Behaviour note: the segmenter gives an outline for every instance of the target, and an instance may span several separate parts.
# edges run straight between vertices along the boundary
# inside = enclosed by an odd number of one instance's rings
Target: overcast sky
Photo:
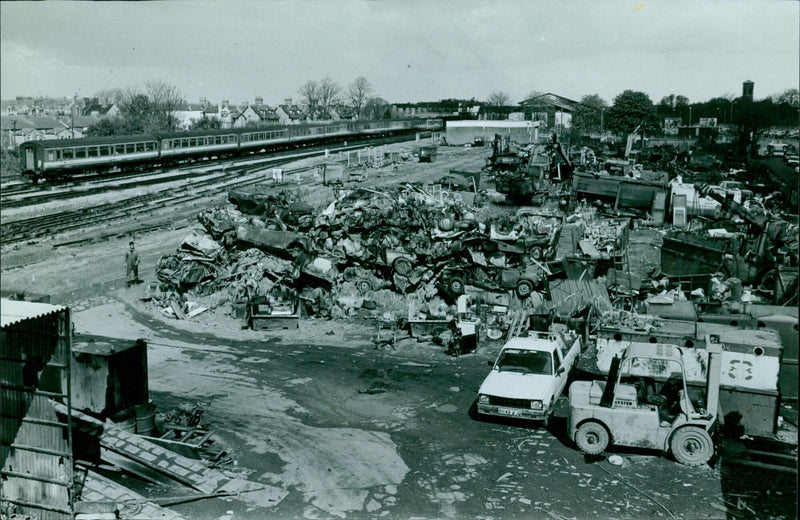
[[[494,90],[506,91],[516,103],[533,89],[579,99],[582,95],[597,93],[610,102],[624,89],[643,90],[656,102],[669,93],[682,94],[695,102],[726,94],[740,95],[743,80],[754,80],[757,100],[800,83],[800,3],[793,1],[743,1],[662,0],[655,2],[576,0],[567,1],[331,0],[266,1],[219,1],[123,2],[0,2],[0,95],[7,100],[19,95],[90,96],[103,89],[142,86],[147,79],[162,80],[177,86],[191,102],[204,97],[216,102],[225,99],[238,103],[259,96],[273,106],[287,97],[299,98],[298,89],[306,80],[329,76],[344,87],[360,74],[369,80],[377,94],[390,102],[422,101],[455,98],[485,99]]]

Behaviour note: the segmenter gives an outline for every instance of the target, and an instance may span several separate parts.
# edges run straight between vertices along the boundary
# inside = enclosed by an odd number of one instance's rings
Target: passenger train
[[[217,157],[222,158],[295,147],[379,136],[398,135],[404,133],[442,130],[442,119],[410,119],[405,120],[343,121],[324,123],[273,126],[261,128],[218,129],[173,133],[163,133],[76,139],[31,141],[21,144],[19,148],[22,175],[35,183],[42,179],[54,179],[85,172],[104,172],[117,168],[122,171],[140,166],[164,166],[183,161]]]

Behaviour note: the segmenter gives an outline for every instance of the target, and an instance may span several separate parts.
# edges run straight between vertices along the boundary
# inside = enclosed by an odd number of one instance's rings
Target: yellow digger
[[[622,356],[613,359],[607,381],[575,381],[569,388],[570,413],[568,420],[568,434],[582,452],[593,455],[603,453],[609,445],[626,446],[653,449],[671,453],[678,462],[692,467],[707,463],[715,453],[714,437],[718,410],[722,346],[717,335],[706,335],[706,348],[708,355],[705,403],[700,405],[689,398],[682,350],[674,345],[664,344],[631,344]],[[659,391],[655,392],[656,381],[663,383]]]

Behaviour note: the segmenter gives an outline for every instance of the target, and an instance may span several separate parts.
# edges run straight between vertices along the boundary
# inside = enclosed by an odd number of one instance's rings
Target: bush
[[[12,151],[3,149],[0,155],[0,178],[6,180],[19,179],[21,175],[21,171],[18,152],[15,150]]]

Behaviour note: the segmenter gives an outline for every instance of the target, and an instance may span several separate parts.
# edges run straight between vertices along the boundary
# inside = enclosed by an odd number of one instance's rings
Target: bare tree
[[[97,98],[101,104],[116,104],[118,105],[124,101],[125,95],[124,90],[117,88],[110,88],[108,89],[103,89],[95,93],[93,97]]]
[[[329,117],[331,107],[335,102],[339,93],[341,92],[341,87],[329,77],[326,77],[321,80],[318,85],[319,103],[319,108],[321,109],[323,117]]]
[[[368,119],[388,119],[391,115],[389,102],[379,97],[372,97],[364,104],[363,112]]]
[[[510,94],[504,91],[492,91],[487,99],[487,103],[491,106],[496,106],[498,107],[507,105],[510,99]]]
[[[362,76],[359,76],[349,85],[346,94],[347,99],[359,118],[362,114],[362,111],[372,92],[372,88],[367,79]]]
[[[300,87],[299,92],[303,101],[307,106],[310,113],[312,113],[316,111],[319,101],[319,87],[316,81],[309,80]]]
[[[177,121],[175,117],[175,112],[181,108],[185,103],[184,94],[175,86],[160,80],[150,80],[145,83],[145,87],[146,91],[154,110],[154,115],[161,128],[172,131],[177,127]]]

